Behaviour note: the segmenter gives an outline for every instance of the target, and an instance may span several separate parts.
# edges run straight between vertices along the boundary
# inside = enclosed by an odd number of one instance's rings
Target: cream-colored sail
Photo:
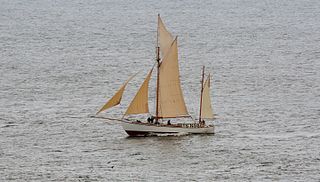
[[[210,94],[210,74],[209,74],[206,81],[205,82],[203,88],[202,105],[201,114],[201,118],[204,119],[213,119],[214,117],[213,111],[212,110]]]
[[[139,90],[136,94],[134,98],[130,104],[126,112],[125,111],[125,115],[134,114],[136,114],[149,113],[148,102],[148,88],[149,80],[150,80],[153,69],[154,68],[152,68],[145,79]]]
[[[161,63],[159,70],[159,87],[158,89],[159,93],[158,109],[159,107],[158,117],[162,118],[181,117],[185,116],[189,116],[185,103],[180,83],[179,72],[178,58],[177,37],[173,42],[168,52]]]
[[[159,44],[162,58],[163,57],[167,54],[167,53],[170,48],[173,41],[173,38],[170,32],[168,32],[163,22],[160,17],[160,15],[158,15],[158,36]]]
[[[120,104],[120,102],[122,98],[122,96],[126,86],[128,83],[136,74],[132,76],[120,87],[120,88],[112,98],[95,114],[98,114],[103,111],[110,108],[115,106],[119,104]]]

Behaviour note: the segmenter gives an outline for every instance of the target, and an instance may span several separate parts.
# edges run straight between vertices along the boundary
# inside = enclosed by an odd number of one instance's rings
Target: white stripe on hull
[[[178,127],[162,125],[150,125],[133,123],[123,122],[121,123],[123,128],[128,134],[133,136],[146,135],[155,133],[166,134],[182,133],[193,134],[214,134],[214,128],[213,126],[200,128],[190,128]]]

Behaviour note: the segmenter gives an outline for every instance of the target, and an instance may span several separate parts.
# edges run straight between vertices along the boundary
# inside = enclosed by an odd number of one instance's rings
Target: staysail
[[[163,22],[160,17],[160,15],[158,15],[158,38],[161,54],[162,57],[164,57],[167,53],[170,48],[173,41],[174,40],[171,34],[166,28]]]
[[[136,76],[136,74],[132,76],[120,87],[120,88],[112,98],[95,114],[98,114],[103,111],[110,108],[115,106],[119,104],[120,104],[120,102],[122,98],[122,96],[126,86],[131,79],[135,76]]]
[[[158,96],[159,94],[158,103],[158,109],[159,107],[158,116],[160,118],[165,118],[182,117],[189,116],[185,103],[181,87],[179,75],[178,55],[177,38],[176,38],[171,45],[171,46],[164,58],[163,58],[159,69],[159,73]]]
[[[210,74],[209,74],[205,82],[203,87],[202,104],[201,115],[201,119],[213,119],[214,117],[213,111],[212,110],[210,94]]]
[[[134,98],[127,109],[127,110],[124,115],[135,114],[149,113],[148,100],[148,86],[151,76],[153,69],[153,67],[149,72],[147,76],[144,81],[139,90],[136,94]]]

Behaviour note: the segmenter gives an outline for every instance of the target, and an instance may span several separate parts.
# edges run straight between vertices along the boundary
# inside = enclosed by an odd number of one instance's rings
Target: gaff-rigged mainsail
[[[162,118],[167,118],[182,117],[189,116],[185,103],[181,87],[179,75],[178,55],[177,38],[176,38],[171,45],[171,46],[164,58],[163,58],[159,68],[159,73],[158,96],[159,94],[158,103],[158,107],[159,109],[157,117]]]
[[[148,85],[152,74],[153,68],[149,71],[149,72],[147,76],[144,81],[139,90],[136,94],[134,98],[127,109],[124,115],[135,114],[149,113],[148,100]]]
[[[210,94],[210,74],[209,74],[203,86],[202,99],[201,120],[202,119],[213,119],[214,117],[213,111],[212,110]]]
[[[115,106],[119,104],[120,104],[122,97],[124,91],[126,86],[131,79],[138,74],[134,74],[136,75],[131,76],[120,88],[112,98],[95,114],[98,114],[103,111],[110,108]]]

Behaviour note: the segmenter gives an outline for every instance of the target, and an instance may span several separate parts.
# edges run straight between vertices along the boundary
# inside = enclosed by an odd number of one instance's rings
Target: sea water
[[[320,0],[277,0],[169,1],[150,0],[146,1],[101,0],[93,1],[76,0],[72,1],[54,0],[0,0],[0,7],[0,181],[320,181],[320,175]],[[173,36],[178,35],[180,73],[183,92],[189,113],[194,118],[198,117],[201,73],[202,64],[206,66],[206,73],[212,73],[211,95],[214,112],[218,118],[212,122],[216,128],[216,135],[193,135],[129,138],[118,123],[110,120],[91,118],[117,90],[130,75],[140,72],[128,85],[120,106],[102,113],[101,116],[120,118],[148,72],[155,62],[156,30],[158,12]],[[155,74],[150,83],[150,112],[154,113]]]

